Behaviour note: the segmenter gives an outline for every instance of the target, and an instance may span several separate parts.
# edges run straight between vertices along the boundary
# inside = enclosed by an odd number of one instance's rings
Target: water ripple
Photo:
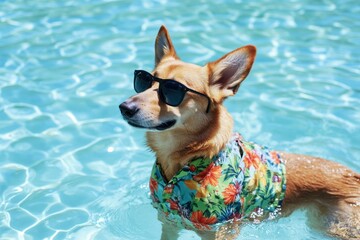
[[[36,106],[27,104],[11,104],[13,105],[9,105],[5,106],[4,111],[8,116],[9,117],[14,120],[30,120],[36,117],[38,117],[41,113],[40,109]]]

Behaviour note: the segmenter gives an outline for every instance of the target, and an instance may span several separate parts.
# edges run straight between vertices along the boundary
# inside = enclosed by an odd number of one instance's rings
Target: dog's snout
[[[136,106],[137,105],[131,102],[126,102],[128,101],[121,103],[119,106],[120,111],[124,118],[130,118],[134,116],[139,110],[140,109]]]

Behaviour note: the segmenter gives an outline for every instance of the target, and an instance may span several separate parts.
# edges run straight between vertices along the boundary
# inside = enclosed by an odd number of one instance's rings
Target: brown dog
[[[128,99],[119,106],[125,120],[132,126],[149,129],[146,136],[148,146],[155,152],[158,166],[166,184],[180,171],[183,171],[190,161],[200,157],[212,160],[222,150],[232,137],[233,127],[233,120],[222,104],[227,97],[232,96],[236,93],[241,83],[247,76],[255,58],[256,48],[250,45],[236,49],[217,60],[209,63],[202,67],[193,64],[182,62],[177,55],[167,30],[163,25],[159,31],[155,44],[155,68],[151,74],[141,71],[135,71],[135,90],[139,93]],[[318,228],[338,237],[360,239],[360,175],[337,163],[319,158],[282,152],[278,152],[286,166],[286,187],[285,198],[282,203],[281,210],[283,216],[290,214],[295,208],[304,207],[314,209],[318,219],[312,222],[314,227]],[[222,239],[235,238],[239,228],[235,224],[231,224],[232,231],[226,231],[221,225],[216,232],[200,230],[197,232],[205,239],[217,238]],[[162,239],[177,238],[176,229],[170,225],[163,226]],[[213,218],[198,216],[190,219],[195,225],[200,218],[203,224],[214,224]],[[180,208],[170,201],[169,205],[172,210]],[[150,182],[151,191],[157,186],[157,182]],[[165,187],[163,192],[173,191]]]

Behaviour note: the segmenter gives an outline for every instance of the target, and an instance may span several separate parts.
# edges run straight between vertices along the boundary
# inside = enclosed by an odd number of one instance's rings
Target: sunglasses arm
[[[210,109],[211,101],[211,100],[208,96],[204,94],[191,89],[188,89],[188,91],[192,92],[199,95],[203,96],[207,98],[208,102],[206,110],[206,113],[208,113]]]

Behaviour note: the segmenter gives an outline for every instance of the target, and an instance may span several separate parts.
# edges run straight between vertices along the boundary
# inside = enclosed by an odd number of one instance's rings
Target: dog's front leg
[[[199,231],[195,232],[200,236],[202,240],[233,240],[237,239],[240,234],[240,230],[241,226],[240,223],[227,223],[223,225],[219,227],[220,228],[216,231]]]
[[[162,229],[161,240],[177,240],[179,236],[179,228],[170,224],[164,223],[162,223]]]

